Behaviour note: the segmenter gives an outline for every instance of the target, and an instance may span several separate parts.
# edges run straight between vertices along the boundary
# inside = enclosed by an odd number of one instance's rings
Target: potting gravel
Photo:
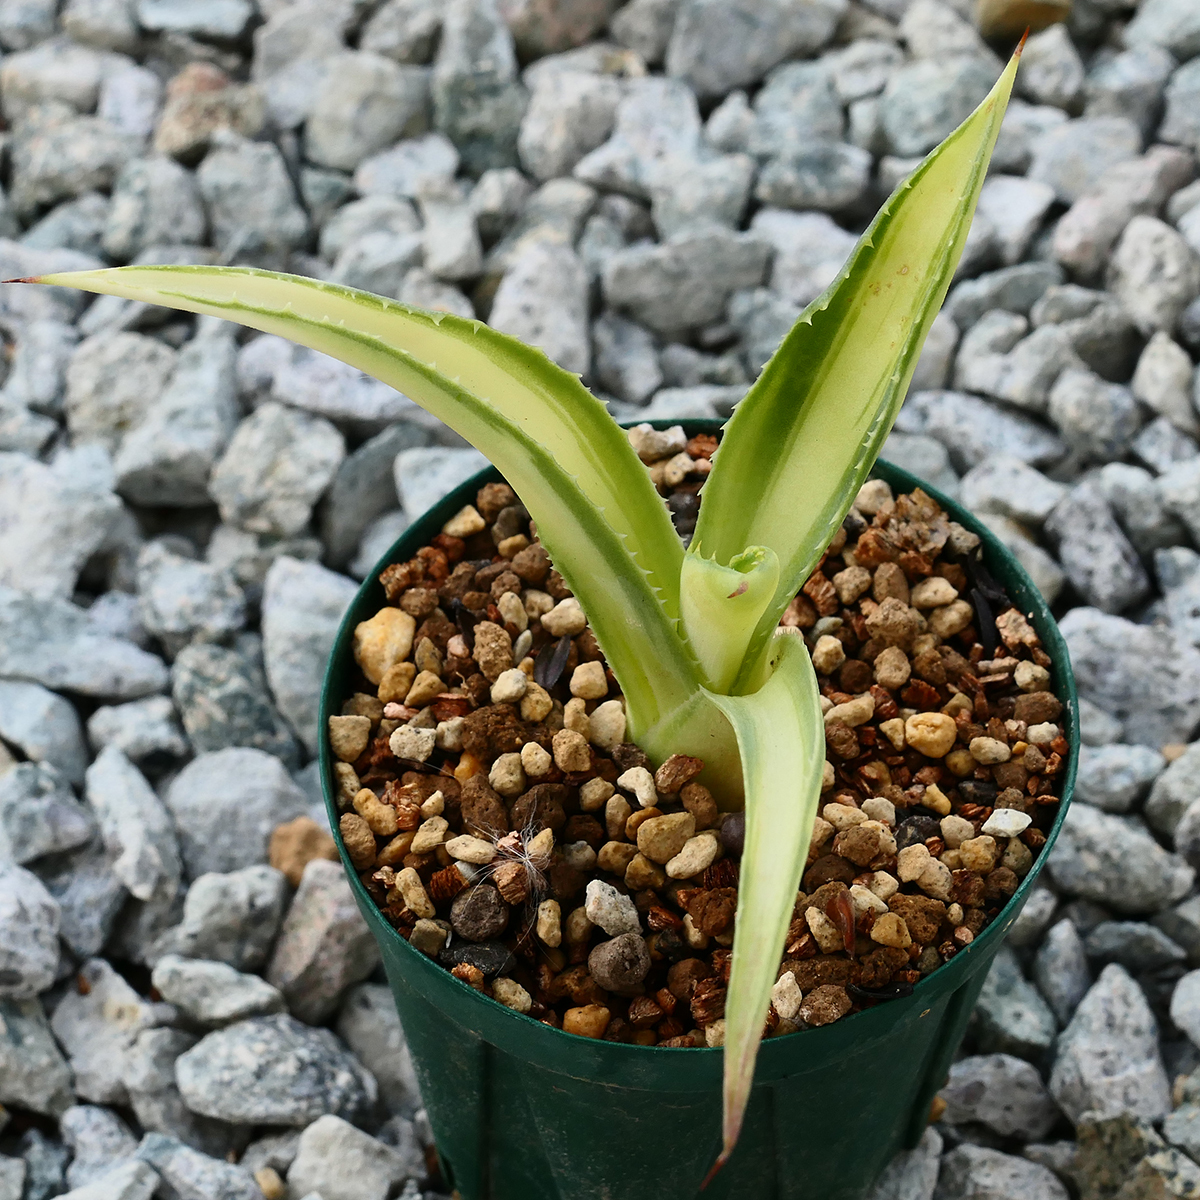
[[[438,1191],[426,1164],[430,1137],[377,958],[334,857],[316,786],[317,692],[332,634],[356,586],[411,518],[483,464],[483,458],[396,393],[329,359],[227,326],[121,301],[9,286],[0,302],[0,957],[0,1198],[254,1196],[364,1200]],[[105,0],[13,0],[0,6],[0,110],[6,122],[0,257],[4,277],[99,263],[220,261],[288,268],[483,319],[542,346],[629,418],[725,415],[803,306],[827,284],[886,191],[985,94],[1006,44],[1030,18],[1022,0],[628,0]],[[1074,0],[1066,23],[1033,35],[964,260],[885,453],[966,502],[1016,553],[1060,615],[1083,695],[1081,783],[1061,841],[993,970],[944,1093],[944,1115],[881,1185],[877,1200],[1061,1200],[1068,1186],[1084,1196],[1186,1196],[1200,1174],[1200,905],[1192,870],[1200,861],[1199,425],[1195,360],[1200,353],[1200,8],[1191,0]],[[614,939],[639,911],[597,894]]]
[[[413,558],[387,566],[379,577],[388,602],[353,631],[358,684],[329,722],[342,836],[360,877],[387,919],[412,945],[507,1007],[581,1036],[675,1048],[722,1045],[745,817],[722,813],[704,781],[704,760],[676,752],[655,767],[627,737],[624,704],[583,611],[557,572],[511,487],[488,483]],[[895,497],[886,482],[867,481],[825,556],[788,607],[777,635],[804,637],[820,679],[827,751],[821,801],[767,1022],[772,1036],[823,1025],[903,994],[974,940],[1007,902],[1047,841],[1069,752],[1046,652],[1032,626],[985,571],[978,537],[955,522],[922,490]],[[638,425],[627,435],[673,512],[681,537],[690,537],[718,438]]]

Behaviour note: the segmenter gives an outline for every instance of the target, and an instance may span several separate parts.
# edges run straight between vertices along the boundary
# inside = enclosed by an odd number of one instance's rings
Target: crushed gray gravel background
[[[337,623],[360,578],[409,521],[484,460],[406,398],[342,365],[277,339],[116,299],[11,285],[0,290],[0,1183],[0,1200],[383,1200],[429,1196],[427,1123],[376,953],[326,839],[313,759],[320,674]],[[1004,34],[1025,24],[1019,0],[714,0],[0,0],[1,276],[122,263],[237,263],[291,270],[482,319],[542,347],[628,418],[727,415],[796,316],[828,283],[886,192],[981,99],[1001,68]],[[1075,0],[1068,19],[1032,37],[961,269],[885,453],[981,513],[1057,606],[1081,687],[1085,744],[1076,801],[1046,872],[990,976],[937,1123],[881,1184],[875,1200],[1156,1200],[1200,1193],[1200,802],[1200,524],[1200,7],[1192,0]]]

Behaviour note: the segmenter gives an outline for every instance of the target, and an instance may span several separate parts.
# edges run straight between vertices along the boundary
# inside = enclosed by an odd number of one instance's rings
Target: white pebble
[[[526,790],[526,781],[520,753],[510,752],[499,756],[494,762],[489,774],[489,784],[499,795],[507,797],[516,797]]]
[[[904,883],[916,881],[920,878],[931,858],[927,847],[922,843],[917,843],[900,850],[897,857],[897,873],[900,881]]]
[[[870,819],[864,810],[848,805],[834,802],[824,806],[821,814],[825,821],[829,822],[836,831],[841,832]]]
[[[831,920],[819,909],[814,906],[809,906],[804,913],[808,927],[823,953],[832,953],[844,948],[843,938],[841,933]]]
[[[506,703],[516,703],[523,697],[528,687],[529,677],[517,667],[502,671],[491,687],[490,696],[493,704]]]
[[[771,994],[771,1002],[778,1016],[786,1020],[793,1020],[798,1013],[802,1002],[802,993],[794,974],[789,969],[774,984]]]
[[[589,921],[600,927],[612,938],[625,933],[636,933],[641,931],[639,917],[633,901],[630,897],[619,892],[611,885],[601,880],[592,880],[586,887],[584,910]]]
[[[492,993],[495,999],[507,1007],[521,1013],[528,1013],[532,1005],[532,998],[526,989],[512,979],[502,977],[494,980],[492,984]]]
[[[1056,724],[1049,722],[1038,724],[1028,727],[1027,736],[1028,741],[1039,746],[1050,744],[1061,735],[1060,727]]]
[[[549,773],[553,763],[551,754],[536,742],[527,742],[520,752],[521,764],[527,777],[537,778]]]
[[[570,597],[559,602],[552,610],[543,615],[541,619],[543,628],[554,637],[569,636],[573,637],[582,632],[586,625],[586,618],[576,598]]]
[[[1050,680],[1050,674],[1047,669],[1027,659],[1018,663],[1014,671],[1014,681],[1019,689],[1025,692],[1034,692],[1044,690],[1048,687]]]
[[[622,789],[633,793],[642,807],[646,808],[654,806],[658,799],[653,777],[647,768],[638,766],[630,768],[618,777],[617,785]]]
[[[394,730],[389,739],[389,747],[396,758],[421,762],[425,762],[432,753],[436,742],[436,729],[418,729],[409,724]]]
[[[442,528],[443,533],[451,536],[465,539],[486,528],[486,522],[479,512],[471,505],[467,505],[457,512]]]
[[[719,855],[721,848],[718,836],[714,831],[706,830],[690,838],[676,855],[667,862],[665,870],[670,879],[686,879],[691,878],[711,865]]]
[[[626,725],[626,718],[622,701],[614,699],[606,701],[598,705],[588,718],[588,731],[587,735],[589,742],[602,750],[611,750],[625,741]]]
[[[455,753],[461,752],[463,744],[463,730],[465,723],[465,717],[455,717],[439,722],[435,730],[435,743],[438,749],[448,752]]]
[[[892,501],[893,495],[890,485],[885,480],[875,479],[869,480],[860,487],[854,502],[854,506],[859,512],[868,516],[873,516],[882,509],[884,505]]]
[[[974,825],[963,817],[956,815],[950,815],[942,818],[940,822],[940,832],[946,846],[952,849],[957,849],[963,842],[976,836]]]
[[[598,660],[579,664],[573,671],[569,686],[572,696],[586,700],[599,700],[607,694],[608,686],[603,665]]]
[[[869,819],[877,821],[894,828],[896,822],[895,808],[893,802],[883,797],[872,797],[865,800],[862,805],[862,810]]]
[[[528,615],[521,599],[515,592],[504,592],[497,603],[497,607],[506,623],[510,623],[521,633],[526,631],[528,623]],[[514,657],[518,657],[515,652],[514,646]]]
[[[1030,826],[1032,819],[1029,815],[1012,808],[997,808],[983,825],[980,832],[989,836],[1009,838],[1018,836]]]
[[[869,911],[879,914],[888,911],[888,905],[868,888],[858,884],[853,884],[850,889],[850,895],[856,921]]]
[[[452,858],[473,864],[483,865],[492,861],[496,855],[496,848],[490,841],[470,835],[464,834],[451,839],[445,843],[445,849]]]

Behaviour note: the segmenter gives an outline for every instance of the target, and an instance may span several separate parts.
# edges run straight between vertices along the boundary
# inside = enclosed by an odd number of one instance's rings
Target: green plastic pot
[[[720,1148],[722,1053],[719,1049],[668,1050],[596,1041],[561,1032],[502,1006],[462,983],[411,946],[380,916],[337,840],[360,909],[379,946],[418,1076],[446,1181],[465,1200],[694,1200]],[[1032,620],[1054,664],[1053,679],[1071,749],[1059,814],[1044,850],[998,919],[952,960],[915,986],[913,993],[826,1026],[764,1042],[740,1143],[730,1161],[703,1194],[709,1200],[862,1200],[895,1152],[916,1145],[968,1022],[989,967],[1032,887],[1062,824],[1074,779],[1078,749],[1077,698],[1067,651],[1046,603],[1012,555],[970,514],[905,471],[880,461],[874,474],[902,492],[921,485],[958,521],[982,537],[986,566]],[[497,471],[485,469],[412,524],[359,589],[335,639],[321,698],[321,729],[350,692],[353,629],[387,602],[376,577],[386,564],[411,558]],[[337,830],[330,751],[322,739],[321,772],[330,823]],[[689,435],[720,430],[718,421],[683,421]]]

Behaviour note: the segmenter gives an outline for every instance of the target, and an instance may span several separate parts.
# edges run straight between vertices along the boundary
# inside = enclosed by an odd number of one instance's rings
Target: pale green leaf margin
[[[761,689],[749,696],[726,696],[709,693],[710,701],[722,711],[734,729],[742,759],[746,797],[744,850],[742,855],[731,976],[726,998],[725,1025],[723,1152],[717,1166],[729,1155],[738,1139],[753,1080],[755,1064],[786,935],[807,857],[820,794],[825,760],[824,727],[817,680],[807,647],[797,633],[773,637],[769,658],[773,671]]]
[[[292,340],[357,367],[411,397],[481,450],[518,489],[554,562],[585,609],[598,640],[624,691],[632,736],[688,701],[696,689],[693,662],[676,628],[683,549],[662,500],[622,431],[576,377],[551,363],[542,352],[470,319],[427,312],[354,289],[305,278],[245,268],[194,266],[139,266],[48,275],[35,280],[221,317]]]

